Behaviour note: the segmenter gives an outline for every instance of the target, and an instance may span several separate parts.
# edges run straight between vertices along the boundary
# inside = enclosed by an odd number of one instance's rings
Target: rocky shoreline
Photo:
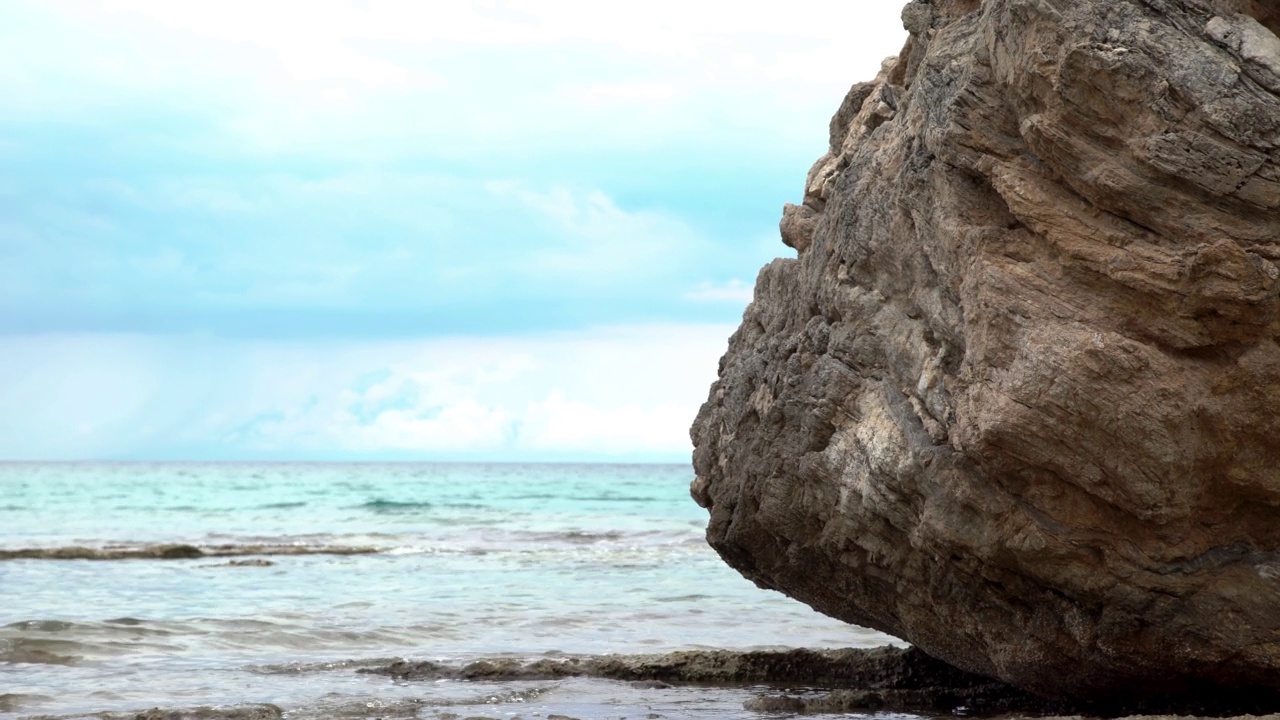
[[[1084,703],[1045,699],[1004,683],[958,670],[913,648],[884,647],[869,649],[758,651],[684,651],[661,654],[545,656],[534,658],[499,656],[458,663],[383,658],[332,663],[303,663],[259,668],[269,674],[345,671],[389,677],[401,684],[459,681],[488,689],[510,683],[511,690],[483,698],[482,704],[526,703],[548,692],[549,687],[529,684],[584,678],[618,682],[641,688],[704,687],[742,687],[757,693],[743,704],[743,710],[770,715],[894,712],[934,716],[1073,718],[1096,717],[1140,717],[1157,720],[1167,717],[1280,717],[1260,714],[1268,708],[1243,698],[1204,697],[1203,702],[1163,707],[1153,704],[1141,707],[1111,704],[1102,699]],[[274,720],[278,718],[401,718],[424,717],[458,720],[464,716],[421,697],[382,700],[354,699],[348,702],[285,709],[273,704],[248,704],[217,707],[155,708],[134,712],[27,716],[24,720],[67,720],[90,717],[102,720]]]
[[[568,677],[589,677],[631,682],[654,682],[680,684],[765,686],[774,689],[748,702],[745,709],[768,713],[838,713],[858,711],[884,711],[985,716],[1012,714],[1037,715],[1080,715],[1108,717],[1136,714],[1189,714],[1218,717],[1263,714],[1280,708],[1271,695],[1207,693],[1198,699],[1174,698],[1165,703],[1152,699],[1098,697],[1081,701],[1041,697],[997,680],[966,672],[911,648],[884,647],[871,649],[760,651],[687,651],[653,655],[578,656],[527,661],[513,658],[486,659],[458,666],[425,661],[399,661],[355,670],[359,673],[383,674],[405,681],[456,680],[553,680]],[[802,688],[801,694],[787,692]]]
[[[101,720],[283,720],[290,717],[299,720],[318,720],[322,718],[348,720],[397,720],[413,718],[429,718],[433,720],[500,720],[495,715],[463,715],[449,710],[424,708],[422,704],[409,701],[378,705],[370,708],[367,703],[356,703],[344,708],[329,708],[322,714],[286,711],[274,704],[254,704],[176,708],[153,708],[136,712],[116,712],[59,716],[28,716],[22,720],[78,720],[86,717]],[[862,706],[796,698],[794,703],[777,702],[770,698],[762,698],[761,703],[750,702],[745,709],[758,712],[763,715],[844,713],[865,710]],[[1094,716],[1074,715],[1041,715],[1012,713],[1000,716],[1001,720],[1012,720],[1023,717],[1034,717],[1038,720],[1089,720]],[[1166,714],[1122,716],[1114,720],[1200,720],[1200,716]],[[1228,716],[1221,720],[1280,720],[1280,714]],[[545,716],[545,720],[589,720],[567,715],[551,713]],[[524,720],[523,715],[503,715],[504,720]],[[651,713],[649,720],[669,717]]]
[[[962,707],[966,713],[1042,712],[1066,708],[994,680],[967,673],[931,658],[915,649],[886,647],[871,649],[760,651],[686,651],[652,655],[577,656],[528,660],[512,658],[485,659],[458,666],[425,661],[411,662],[402,661],[356,670],[361,673],[384,674],[400,680],[429,681],[442,679],[503,681],[526,680],[552,680],[570,677],[587,677],[629,682],[724,686],[729,685],[766,686],[776,691],[760,697],[747,708],[767,712],[843,712],[851,710],[891,710],[909,712],[948,713]],[[777,693],[789,689],[805,689],[805,697]],[[831,694],[814,694],[815,689],[830,690]]]

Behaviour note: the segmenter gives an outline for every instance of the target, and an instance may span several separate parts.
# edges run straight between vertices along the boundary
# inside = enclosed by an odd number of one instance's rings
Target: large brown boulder
[[[696,500],[711,511],[707,537],[727,562],[758,584],[789,594],[826,614],[895,635],[954,665],[1051,696],[1130,699],[1177,697],[1223,688],[1280,690],[1280,221],[1280,2],[1271,0],[937,0],[910,3],[902,14],[911,39],[873,82],[854,86],[832,122],[830,150],[810,171],[802,205],[785,207],[781,229],[799,258],[776,260],[761,271],[754,296],[693,428]]]

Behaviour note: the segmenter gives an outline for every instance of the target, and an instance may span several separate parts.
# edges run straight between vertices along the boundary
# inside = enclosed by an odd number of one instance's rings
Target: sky
[[[690,426],[763,264],[792,252],[777,239],[781,205],[800,201],[806,170],[825,150],[828,121],[850,84],[870,79],[905,40],[897,3],[811,2],[727,5],[695,0],[604,3],[575,0],[328,1],[8,0],[0,5],[0,460],[335,460],[688,461]]]

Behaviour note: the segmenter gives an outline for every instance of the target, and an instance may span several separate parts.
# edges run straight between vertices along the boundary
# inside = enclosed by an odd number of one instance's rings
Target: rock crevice
[[[1168,697],[1215,688],[1280,692],[1280,239],[1280,7],[1260,0],[954,1],[910,2],[902,14],[911,39],[872,82],[853,86],[831,122],[829,151],[809,171],[801,204],[784,207],[780,234],[799,257],[776,260],[761,271],[754,296],[694,426],[695,499],[711,511],[707,538],[728,562],[760,585],[781,590],[827,614],[894,634],[949,663],[1051,696]]]

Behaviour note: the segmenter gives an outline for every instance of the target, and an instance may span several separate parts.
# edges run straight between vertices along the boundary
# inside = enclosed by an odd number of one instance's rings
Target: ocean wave
[[[363,720],[371,717],[382,718],[386,720],[403,718],[408,719],[429,717],[423,714],[433,708],[460,708],[464,707],[487,708],[504,705],[519,705],[534,702],[559,688],[555,683],[543,683],[514,689],[492,690],[485,692],[471,691],[459,696],[427,697],[413,697],[389,699],[374,696],[358,697],[325,698],[301,713],[290,712],[289,716],[300,715],[312,718]],[[457,719],[459,714],[436,712],[432,717]],[[491,715],[468,715],[471,720],[491,720]],[[551,713],[547,717],[574,720],[569,716]],[[520,716],[507,712],[505,716]]]
[[[17,637],[15,638],[0,638],[0,663],[48,665],[73,665],[84,661],[84,656],[74,653],[82,648],[82,644],[71,641]]]
[[[327,532],[309,532],[289,534],[251,534],[232,532],[209,532],[203,536],[206,542],[197,544],[226,545],[315,546],[337,546],[362,545],[387,540],[395,540],[402,537],[401,533],[370,531],[341,533]]]
[[[206,565],[201,567],[208,568],[237,567],[272,567],[276,565],[276,562],[262,558],[250,558],[248,559],[239,559],[217,564]]]
[[[439,507],[455,510],[491,510],[492,506],[481,503],[458,501],[452,502],[442,502]]]
[[[593,502],[662,502],[664,498],[649,496],[633,496],[611,495],[600,495],[598,496],[593,496],[573,497],[576,501]]]
[[[401,660],[397,658],[369,658],[319,662],[294,662],[249,666],[244,669],[257,674],[272,675],[297,675],[338,671],[343,670],[358,670],[364,668],[373,668],[386,666]]]
[[[619,531],[564,530],[566,531],[518,531],[514,534],[522,540],[537,542],[559,542],[571,544],[592,544],[610,542],[617,542],[635,536]]]
[[[6,628],[25,631],[52,632],[63,632],[75,628],[76,624],[71,622],[58,620],[27,620],[10,623],[4,626]]]
[[[84,720],[89,717],[98,720],[280,720],[286,716],[281,708],[272,704],[241,704],[243,705],[153,708],[141,711],[82,713],[67,715],[39,715],[31,720]],[[40,696],[30,696],[47,701],[53,699]],[[4,711],[4,707],[0,704],[0,712]],[[0,700],[8,696],[0,695]]]
[[[120,619],[102,622],[37,619],[13,622],[0,627],[0,664],[27,665],[77,665],[137,654],[171,654],[187,649],[182,642],[175,642],[171,637],[187,630],[183,623],[173,622],[155,624],[139,620],[130,624],[120,623]]]
[[[435,504],[425,501],[399,501],[377,498],[367,501],[358,506],[359,508],[372,511],[381,514],[387,514],[410,513],[418,511],[434,509]]]
[[[288,544],[242,544],[196,545],[181,543],[164,544],[112,545],[102,547],[72,546],[0,549],[0,561],[17,560],[81,560],[102,561],[125,560],[178,560],[269,555],[293,556],[302,555],[363,555],[383,552],[385,548],[366,546]]]
[[[0,693],[0,712],[17,712],[26,708],[55,700],[55,698],[45,695],[25,693]]]
[[[125,617],[114,618],[103,621],[105,624],[122,626],[134,629],[140,629],[148,631],[153,630],[147,627],[148,621],[137,618],[125,616]],[[154,630],[154,632],[168,634],[168,631]]]
[[[24,636],[31,633],[38,633],[42,635],[79,636],[109,637],[117,635],[133,638],[146,635],[162,636],[172,634],[172,630],[150,621],[129,617],[121,617],[98,622],[74,622],[62,620],[38,619],[15,621],[0,627],[0,644],[8,641],[5,636],[14,635]]]
[[[642,546],[674,546],[694,544],[700,546],[706,543],[701,534],[683,529],[677,530],[632,529],[626,530],[602,530],[570,529],[551,531],[523,530],[512,531],[511,536],[519,542],[548,543],[560,543],[576,545],[612,544],[632,544]]]
[[[302,501],[294,501],[292,502],[281,502],[265,504],[256,507],[253,509],[296,509],[304,507],[309,503]]]
[[[658,597],[654,600],[658,602],[690,602],[702,600],[713,600],[711,596],[703,594],[687,594],[685,595]]]

